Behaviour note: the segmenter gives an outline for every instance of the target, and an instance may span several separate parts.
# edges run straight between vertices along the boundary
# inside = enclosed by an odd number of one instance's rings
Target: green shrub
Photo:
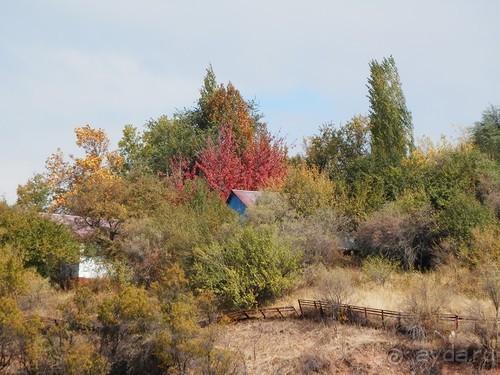
[[[69,265],[77,263],[79,255],[80,244],[70,229],[45,217],[34,211],[23,211],[16,207],[9,207],[0,203],[0,245],[11,245],[23,253],[24,267],[34,267],[41,276],[48,277],[53,281],[63,285],[70,275],[68,273]]]
[[[211,288],[218,297],[222,305],[227,308],[240,308],[258,305],[278,296],[292,285],[298,270],[301,257],[300,252],[293,249],[284,239],[279,237],[275,228],[271,226],[261,226],[257,228],[246,226],[240,228],[236,227],[227,240],[215,242],[208,246],[197,248],[195,252],[195,262],[193,268],[193,280],[196,287],[203,289]]]
[[[461,242],[469,242],[472,238],[472,230],[476,227],[484,227],[493,222],[494,218],[491,210],[484,206],[472,196],[460,193],[455,195],[443,204],[443,209],[437,214],[436,230],[441,237],[451,237]]]

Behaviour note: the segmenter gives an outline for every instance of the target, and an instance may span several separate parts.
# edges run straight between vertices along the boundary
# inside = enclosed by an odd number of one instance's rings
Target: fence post
[[[381,317],[382,321],[382,325],[385,329],[384,313],[384,310],[381,310]]]
[[[299,309],[300,309],[301,316],[303,316],[303,312],[300,298],[298,301],[299,305]]]
[[[364,308],[365,324],[366,325],[368,325],[367,310],[365,306]]]
[[[458,331],[459,326],[459,322],[458,315],[455,315],[455,331]]]

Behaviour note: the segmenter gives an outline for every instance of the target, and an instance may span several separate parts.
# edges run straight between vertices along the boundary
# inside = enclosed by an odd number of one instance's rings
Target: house
[[[237,212],[241,215],[246,215],[246,209],[250,206],[254,204],[257,199],[262,193],[258,191],[240,190],[233,189],[230,194],[226,202],[230,208]]]
[[[99,279],[106,276],[106,268],[102,257],[96,256],[84,256],[84,245],[81,243],[81,254],[78,264],[67,265],[69,278],[72,279],[77,279],[81,281]],[[58,214],[41,214],[58,223],[66,226],[72,230],[77,236],[83,239],[92,235],[95,231],[89,224],[86,219],[76,215]]]

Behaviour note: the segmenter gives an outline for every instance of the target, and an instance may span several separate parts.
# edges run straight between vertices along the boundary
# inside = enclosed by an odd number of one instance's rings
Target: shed
[[[233,189],[230,194],[226,202],[230,208],[237,212],[241,215],[245,215],[246,209],[250,206],[254,204],[257,199],[261,194],[261,192],[257,191],[241,190]]]

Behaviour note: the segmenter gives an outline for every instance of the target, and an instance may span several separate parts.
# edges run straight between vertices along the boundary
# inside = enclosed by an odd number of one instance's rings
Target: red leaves
[[[209,137],[206,147],[201,153],[198,161],[196,165],[203,173],[207,182],[211,188],[217,191],[222,199],[227,199],[231,189],[240,185],[240,177],[244,168],[242,161],[238,154],[238,143],[233,136],[231,127],[227,126],[223,126],[220,130],[216,143]]]
[[[253,142],[249,143],[243,151],[243,162],[245,167],[242,174],[242,181],[246,190],[257,190],[269,186],[270,182],[274,180],[282,180],[286,174],[286,147],[282,138],[276,138],[266,133],[260,133]]]
[[[282,138],[277,139],[263,132],[258,134],[244,146],[240,145],[239,139],[235,139],[232,127],[224,124],[221,128],[216,143],[209,137],[206,147],[201,153],[196,165],[203,173],[207,182],[211,188],[217,191],[222,199],[226,199],[232,189],[258,190],[267,187],[274,181],[283,179],[286,173],[286,149]]]

